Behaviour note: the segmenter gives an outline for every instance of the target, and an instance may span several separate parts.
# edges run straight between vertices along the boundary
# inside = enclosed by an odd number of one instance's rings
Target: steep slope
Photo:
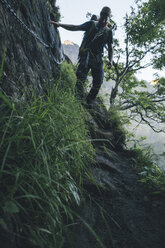
[[[82,222],[76,226],[76,234],[79,230],[79,236],[75,235],[74,240],[71,247],[78,247],[73,245],[74,243],[82,248],[89,247],[138,248],[163,248],[165,240],[165,214],[163,209],[165,202],[155,195],[149,195],[146,189],[139,181],[140,177],[135,168],[131,155],[123,149],[123,144],[122,131],[115,129],[118,133],[116,137],[110,119],[109,114],[98,98],[98,100],[93,104],[92,109],[87,109],[87,121],[93,140],[93,145],[96,151],[95,162],[91,167],[90,171],[93,176],[93,183],[90,178],[85,181],[85,186],[88,193],[84,201],[84,206],[79,213],[82,218]],[[95,233],[90,233],[89,226],[92,228]],[[96,235],[98,239],[96,243]]]

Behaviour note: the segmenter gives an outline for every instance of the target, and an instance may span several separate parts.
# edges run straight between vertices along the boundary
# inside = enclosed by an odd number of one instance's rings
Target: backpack
[[[105,31],[107,36],[108,36],[109,32],[109,30],[105,27],[102,31],[101,33],[99,29],[91,40],[91,34],[94,29],[95,29],[98,22],[97,21],[93,21],[93,24],[89,30],[87,34],[85,39],[83,39],[82,43],[79,49],[78,59],[79,58],[82,56],[88,56],[88,55],[91,51],[91,49],[93,42],[97,40],[97,38],[101,36]]]

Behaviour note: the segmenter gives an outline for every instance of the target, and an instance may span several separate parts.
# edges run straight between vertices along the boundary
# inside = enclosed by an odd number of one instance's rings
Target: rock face
[[[0,3],[0,65],[4,54],[5,54],[5,61],[0,86],[3,91],[8,94],[16,94],[22,86],[27,88],[28,90],[31,88],[39,90],[46,84],[52,84],[53,78],[57,76],[58,64],[62,61],[63,57],[61,49],[61,44],[58,30],[53,27],[49,22],[50,18],[57,21],[59,17],[58,8],[54,5],[53,1],[37,0],[14,0],[2,0]],[[17,17],[12,14],[13,10]],[[38,39],[34,38],[34,36],[40,37]],[[51,44],[51,48],[46,46]]]

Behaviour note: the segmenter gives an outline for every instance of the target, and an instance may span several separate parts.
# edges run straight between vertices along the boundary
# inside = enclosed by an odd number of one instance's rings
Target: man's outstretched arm
[[[67,24],[63,24],[49,20],[51,21],[49,21],[52,25],[53,23],[55,27],[61,27],[67,30],[72,31],[81,31],[81,29],[80,25],[73,25]]]

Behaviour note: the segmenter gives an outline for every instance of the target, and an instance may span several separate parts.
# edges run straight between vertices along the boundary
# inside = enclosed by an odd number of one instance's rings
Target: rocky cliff
[[[58,66],[63,60],[63,54],[58,30],[53,27],[49,22],[50,19],[57,20],[59,19],[58,9],[53,1],[39,0],[14,0],[16,1],[8,0],[0,0],[0,63],[3,59],[3,54],[5,57],[5,61],[1,83],[1,88],[5,93],[10,94],[18,92],[22,87],[25,88],[25,86],[29,89],[31,88],[39,90],[46,84],[51,84],[54,77],[57,77]]]

